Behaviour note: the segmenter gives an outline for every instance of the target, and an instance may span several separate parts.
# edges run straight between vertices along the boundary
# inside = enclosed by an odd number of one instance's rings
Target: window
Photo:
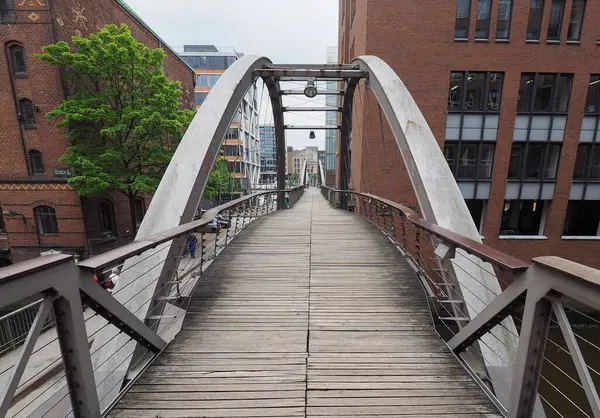
[[[570,200],[568,204],[567,213],[564,225],[563,236],[599,236],[600,232],[599,228],[600,224],[600,200],[582,200],[580,201]]]
[[[9,49],[11,61],[11,67],[12,71],[15,76],[22,75],[26,74],[26,70],[24,54],[24,48],[20,45],[11,45]]]
[[[29,156],[30,168],[31,174],[44,174],[44,171],[42,155],[40,151],[36,150],[33,150],[29,151]]]
[[[204,69],[226,69],[230,66],[237,60],[237,56],[182,56],[182,58],[187,64],[193,68]]]
[[[559,40],[560,38],[563,16],[564,14],[565,0],[552,0],[551,6],[550,17],[547,34],[547,40]]]
[[[14,9],[14,5],[13,0],[0,0],[0,23],[11,23],[16,21],[16,15]]]
[[[483,229],[484,209],[486,200],[471,199],[467,199],[465,202],[468,208],[474,223],[478,231],[481,235]]]
[[[214,86],[221,76],[221,74],[198,74],[197,77],[197,87],[214,87]]]
[[[499,0],[499,9],[496,28],[496,39],[509,39],[510,25],[511,21],[512,9],[512,0]]]
[[[493,158],[496,144],[484,143],[446,142],[444,149],[444,154],[450,168],[454,175],[458,179],[481,179],[486,180],[491,178]]]
[[[527,142],[525,143],[513,143],[510,157],[508,179],[519,180],[525,179],[528,180],[552,180],[556,178],[561,146],[560,144]]]
[[[553,89],[555,88],[556,80],[556,75],[552,74],[548,74],[544,75],[540,75],[537,80],[537,84],[534,95],[534,103],[533,110],[536,111],[547,112],[551,111],[552,107],[551,103],[552,99]]]
[[[572,78],[572,74],[560,74],[524,73],[521,77],[518,99],[517,112],[563,113],[568,112],[568,105],[570,97]]]
[[[196,105],[202,105],[204,101],[208,95],[208,92],[195,92],[195,99]]]
[[[106,237],[114,235],[114,208],[112,202],[105,200],[98,205],[98,210],[100,225],[100,229],[103,237]]]
[[[578,148],[573,178],[577,180],[600,180],[600,148],[594,144],[580,144]]]
[[[476,20],[475,39],[489,39],[489,32],[492,0],[478,0],[477,18]]]
[[[224,152],[225,156],[241,156],[242,154],[241,150],[241,146],[237,145],[223,145],[222,148]]]
[[[579,41],[580,39],[583,22],[584,13],[586,5],[586,0],[573,0],[570,17],[567,38],[568,41]]]
[[[450,78],[450,83],[448,99],[448,111],[491,112],[496,112],[500,110],[500,102],[502,90],[503,78],[503,73],[469,72],[452,72]]]
[[[599,114],[600,112],[600,75],[591,75],[590,78],[586,100],[585,113],[588,114]]]
[[[540,38],[542,20],[543,14],[544,4],[544,0],[530,0],[530,7],[528,20],[527,33],[527,40],[539,40]]]
[[[235,139],[235,140],[239,139],[239,129],[237,128],[228,128],[225,138],[228,139]]]
[[[469,26],[469,22],[471,2],[470,0],[457,0],[457,6],[455,26],[455,32],[454,37],[460,39],[464,39],[468,38]]]
[[[37,230],[39,235],[56,235],[59,233],[58,230],[57,220],[55,212],[53,208],[46,206],[40,206],[36,208],[35,207],[34,212]]]
[[[543,221],[545,216],[546,202],[539,200],[506,200],[504,206],[502,218],[500,235],[514,235],[537,236],[543,234]]]
[[[135,209],[135,213],[136,225],[138,228],[141,224],[143,220],[145,214],[146,208],[145,202],[143,198],[138,197],[139,198],[136,198],[134,207]]]
[[[33,104],[31,100],[25,99],[21,99],[18,103],[19,106],[20,118],[25,128],[34,128],[36,124],[35,119],[35,113]]]
[[[228,163],[229,167],[229,171],[233,173],[244,173],[244,162],[240,161],[229,161]]]

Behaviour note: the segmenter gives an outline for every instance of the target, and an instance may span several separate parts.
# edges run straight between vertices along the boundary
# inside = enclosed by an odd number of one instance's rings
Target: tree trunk
[[[128,197],[129,201],[130,215],[131,229],[133,238],[134,240],[137,234],[137,225],[135,209],[136,195],[134,194],[129,194]]]

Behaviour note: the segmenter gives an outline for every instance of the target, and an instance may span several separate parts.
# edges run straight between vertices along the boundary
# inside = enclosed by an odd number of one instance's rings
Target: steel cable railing
[[[0,295],[7,295],[21,279],[35,282],[31,295],[52,291],[57,291],[57,300],[76,301],[81,306],[93,309],[93,313],[86,315],[81,323],[89,329],[84,336],[76,329],[60,347],[66,349],[69,344],[83,338],[89,348],[87,354],[79,350],[89,360],[98,357],[90,371],[92,376],[82,374],[78,376],[95,382],[96,389],[106,385],[114,387],[100,393],[97,400],[85,394],[82,387],[72,387],[67,383],[74,380],[68,376],[76,369],[57,370],[61,364],[76,364],[75,351],[59,352],[58,339],[65,339],[64,327],[77,313],[62,305],[56,316],[56,335],[33,348],[29,356],[43,353],[49,359],[22,379],[22,375],[12,376],[10,380],[18,379],[15,391],[8,396],[19,395],[7,416],[21,416],[35,409],[44,414],[81,414],[84,407],[89,412],[99,407],[99,403],[114,403],[114,392],[122,380],[116,370],[133,370],[156,357],[160,351],[157,345],[162,335],[177,333],[189,304],[195,286],[212,263],[234,238],[255,221],[282,208],[291,208],[304,192],[304,188],[300,187],[284,191],[271,190],[244,197],[208,211],[205,218],[146,239],[141,243],[136,242],[85,261],[75,266],[67,255],[46,257],[35,263],[30,273],[25,265],[0,273]],[[115,266],[119,271],[120,281],[107,299],[100,287],[105,286],[108,274]],[[188,248],[188,236],[195,236],[198,241],[197,256],[192,258]],[[126,317],[110,308],[115,302],[128,310],[131,317]],[[34,273],[41,270],[50,278],[47,283],[39,283]],[[74,293],[68,294],[66,283],[71,283],[70,289],[80,287],[81,298],[73,299]],[[95,274],[99,277],[97,291],[88,286]],[[135,323],[134,316],[151,326],[145,330]],[[68,397],[79,401],[70,403],[72,409],[62,411]],[[15,369],[15,363],[3,368],[0,377]],[[14,299],[7,302],[0,296],[0,306],[8,306],[19,301]],[[59,276],[53,269],[65,270],[63,283],[58,283]],[[96,357],[111,345],[111,356]],[[39,375],[46,375],[46,383],[35,383]],[[20,338],[27,339],[29,331],[20,333]],[[107,361],[115,356],[119,357],[117,362]],[[130,351],[133,343],[138,349],[134,352]],[[87,367],[83,363],[75,373]],[[52,357],[52,351],[57,351],[58,357]],[[101,371],[101,375],[94,379],[93,375]],[[151,329],[161,329],[158,334]],[[168,246],[172,241],[177,247]],[[8,410],[0,410],[2,416]],[[34,336],[34,345],[39,336]],[[217,227],[211,229],[211,223]]]
[[[440,335],[499,408],[505,416],[600,417],[600,401],[597,396],[600,385],[600,296],[599,271],[556,257],[535,258],[533,266],[423,220],[413,210],[385,199],[364,193],[321,187],[322,194],[332,206],[354,212],[376,226],[405,256],[426,290],[435,325]],[[478,376],[472,366],[474,360],[486,368],[495,363],[507,372]],[[537,302],[527,295],[533,292],[541,292],[541,298]],[[517,342],[518,348],[504,340],[507,336]],[[541,316],[531,316],[532,305]],[[527,339],[521,339],[523,328],[527,333]],[[484,380],[491,385],[491,390],[486,390]]]

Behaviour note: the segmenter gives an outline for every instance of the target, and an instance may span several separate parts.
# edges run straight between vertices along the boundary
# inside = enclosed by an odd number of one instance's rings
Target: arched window
[[[33,150],[29,151],[29,158],[30,162],[31,174],[44,174],[44,171],[42,155],[40,151],[36,150]]]
[[[103,236],[106,237],[114,235],[114,229],[115,231],[114,222],[114,208],[113,203],[107,200],[103,200],[98,206],[99,219],[100,223],[100,228]]]
[[[146,209],[145,202],[143,198],[138,197],[135,201],[135,213],[136,225],[139,227],[141,224],[145,214]]]
[[[46,206],[39,206],[34,209],[35,218],[37,230],[39,235],[56,235],[59,233],[58,228],[56,215],[55,211],[52,207]]]
[[[34,128],[36,123],[35,122],[35,110],[32,101],[28,99],[22,99],[18,101],[19,107],[20,119],[24,125],[25,128]]]
[[[26,75],[26,67],[23,46],[16,44],[9,47],[11,63],[11,70],[15,76],[22,76]]]

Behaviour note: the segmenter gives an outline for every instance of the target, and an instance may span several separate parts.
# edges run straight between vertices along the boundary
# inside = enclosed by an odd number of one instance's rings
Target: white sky
[[[317,64],[326,62],[326,46],[337,46],[338,10],[338,0],[304,0],[300,1],[286,0],[171,0],[167,2],[160,0],[126,0],[129,4],[162,39],[178,51],[184,44],[211,44],[220,47],[231,47],[247,55],[261,55],[269,57],[274,63],[298,63]],[[324,150],[325,131],[316,131],[317,139],[309,140],[309,131],[287,131],[287,144],[301,149],[308,145],[316,145]],[[325,113],[286,115],[286,123],[300,125],[325,125]],[[303,95],[297,98],[285,97],[284,106],[311,106]],[[260,118],[261,123],[272,121],[271,115],[263,111]],[[265,90],[262,109],[266,109],[268,95]],[[321,102],[312,102],[317,106],[324,105],[323,96],[318,96]],[[283,88],[301,87],[287,85]],[[261,98],[261,87],[257,98]]]

